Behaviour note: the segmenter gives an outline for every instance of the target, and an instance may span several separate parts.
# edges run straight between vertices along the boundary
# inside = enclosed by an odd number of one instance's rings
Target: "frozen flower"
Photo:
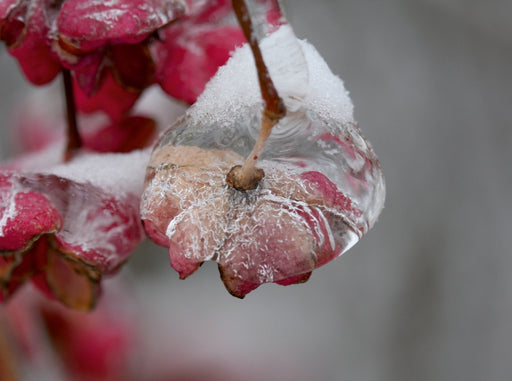
[[[183,117],[161,137],[154,150],[148,167],[141,209],[146,232],[157,243],[169,248],[171,264],[183,279],[196,271],[203,261],[213,260],[218,263],[222,279],[229,292],[241,298],[261,284],[270,282],[286,285],[307,281],[313,270],[344,253],[362,237],[374,223],[383,206],[384,182],[379,163],[370,145],[362,136],[352,116],[352,104],[341,80],[332,73],[313,47],[305,42],[297,43],[289,26],[284,26],[260,43],[272,77],[288,109],[288,115],[275,126],[257,163],[264,174],[255,189],[237,190],[225,178],[234,166],[242,164],[254,145],[261,123],[261,100],[253,59],[247,46],[239,50],[211,81],[202,95]]]
[[[102,277],[113,273],[122,265],[144,236],[140,225],[138,203],[143,169],[147,156],[147,151],[134,151],[128,154],[81,154],[70,162],[37,170],[18,171],[2,170],[0,174],[0,251],[1,255],[0,286],[3,298],[7,298],[25,281],[31,279],[40,289],[69,306],[80,309],[91,309],[96,302]],[[45,151],[33,156],[32,160],[44,160]]]

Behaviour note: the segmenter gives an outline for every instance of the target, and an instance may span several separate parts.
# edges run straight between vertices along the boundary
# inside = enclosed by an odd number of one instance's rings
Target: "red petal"
[[[324,205],[335,208],[337,210],[355,219],[361,216],[362,212],[360,209],[353,207],[350,199],[339,191],[337,186],[321,173],[316,171],[311,171],[302,173],[301,178],[306,181],[308,196],[310,202]]]
[[[79,110],[86,113],[90,113],[98,111],[102,111],[109,115],[112,120],[119,120],[123,118],[125,114],[134,104],[140,95],[141,91],[135,91],[124,87],[117,82],[111,70],[107,68],[104,72],[104,77],[98,90],[89,97],[81,88],[75,84],[74,89],[75,99]]]
[[[220,66],[224,65],[230,56],[230,52],[245,42],[245,38],[239,28],[228,26],[224,27],[206,26],[200,27],[188,25],[179,35],[173,30],[173,26],[167,29],[168,32],[164,35],[165,41],[154,46],[157,65],[157,80],[165,91],[172,96],[190,103],[194,103],[198,95],[202,93],[207,82],[216,72]]]
[[[154,120],[150,118],[139,116],[131,116],[123,119],[119,122],[114,122],[108,125],[92,134],[82,134],[82,138],[84,146],[97,152],[129,152],[133,150],[143,148],[149,145],[153,139],[156,132],[156,124]]]
[[[0,3],[0,29],[2,28],[4,20],[8,15],[14,6],[15,7],[21,0],[2,0]]]
[[[242,32],[238,26],[230,25],[227,16],[233,15],[230,0],[221,0],[213,2],[190,1],[191,13],[165,29],[162,34],[163,42],[155,43],[153,52],[157,66],[157,80],[165,91],[172,96],[190,103],[195,102],[196,98],[204,89],[206,83],[227,60],[235,47],[241,45],[246,41]]]
[[[81,184],[53,175],[36,175],[24,177],[23,185],[36,191],[45,194],[52,202],[63,218],[62,229],[55,233],[55,242],[61,252],[68,253],[102,273],[112,273],[126,260],[128,256],[142,239],[141,226],[139,222],[138,203],[136,195],[120,195],[118,198],[91,184]]]
[[[108,51],[108,57],[111,62],[114,74],[119,83],[125,87],[137,90],[142,90],[151,85],[154,80],[155,66],[148,48],[146,44],[118,44],[110,47]]]
[[[130,365],[131,356],[135,353],[136,321],[129,305],[133,301],[127,299],[125,295],[109,287],[93,312],[85,313],[74,311],[55,303],[50,303],[28,287],[8,304],[2,307],[0,312],[2,323],[1,329],[3,334],[8,333],[2,337],[15,356],[9,358],[11,366],[23,374],[54,374],[57,365],[59,375],[58,379],[73,380],[83,380],[109,381],[131,379],[133,369]],[[40,361],[42,355],[51,357],[52,361]],[[12,372],[1,380],[12,380]],[[0,368],[0,377],[6,374]],[[8,353],[2,351],[2,356]]]
[[[218,261],[222,279],[226,287],[231,294],[238,297],[243,297],[263,283],[276,282],[280,281],[285,284],[291,282],[304,281],[304,277],[308,278],[310,273],[316,266],[316,241],[300,216],[293,212],[283,212],[283,205],[266,202],[262,202],[254,209],[254,213],[239,223],[240,227],[236,234],[227,240],[222,249],[223,254],[219,256]]]
[[[49,41],[47,35],[49,31],[42,3],[38,2],[20,1],[15,7],[12,4],[3,10],[9,10],[8,16],[2,20],[0,35],[0,39],[5,40],[9,52],[12,56],[16,57],[27,79],[34,84],[39,85],[45,84],[53,80],[60,71],[61,67],[51,50],[49,46]]]
[[[57,26],[60,39],[65,39],[67,46],[72,46],[83,53],[91,51],[107,44],[126,43],[134,44],[142,41],[155,31],[179,17],[185,12],[184,2],[164,0],[123,0],[106,2],[97,0],[68,0],[62,5],[57,21]]]
[[[55,232],[61,228],[62,221],[60,216],[51,203],[44,195],[27,189],[20,189],[19,184],[20,177],[12,174],[0,174],[0,251],[13,251],[22,250],[32,243],[33,239],[43,234]]]
[[[77,62],[70,64],[63,60],[63,65],[67,68],[73,71],[75,81],[85,96],[91,96],[96,91],[97,91],[101,81],[103,79],[102,75],[103,71],[105,50],[100,48],[99,50],[81,57]]]

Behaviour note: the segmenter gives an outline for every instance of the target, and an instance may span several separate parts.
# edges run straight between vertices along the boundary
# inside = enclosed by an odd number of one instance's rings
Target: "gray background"
[[[171,366],[189,361],[199,368],[213,364],[249,379],[350,380],[510,380],[512,376],[512,201],[512,148],[511,90],[512,86],[512,2],[496,0],[490,2],[453,0],[323,1],[291,0],[286,2],[287,14],[299,37],[306,38],[316,46],[336,74],[342,76],[354,102],[356,117],[379,157],[385,173],[388,193],[386,206],[376,227],[349,253],[313,273],[312,278],[304,285],[285,287],[267,284],[240,301],[225,293],[214,264],[207,264],[189,279],[181,282],[169,266],[166,251],[146,241],[120,275],[129,284],[142,318],[141,367],[166,361]],[[17,68],[2,46],[0,53],[0,125],[4,137],[13,103],[27,91]],[[9,145],[3,137],[1,157],[6,158]]]

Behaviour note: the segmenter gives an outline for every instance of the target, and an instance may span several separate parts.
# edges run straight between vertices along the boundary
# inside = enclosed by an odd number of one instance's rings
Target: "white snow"
[[[120,195],[129,193],[134,194],[141,194],[144,180],[146,167],[149,160],[150,148],[146,149],[133,151],[129,153],[101,153],[83,153],[76,157],[72,161],[49,168],[38,173],[52,174],[80,183],[90,183],[108,192]]]
[[[15,199],[17,192],[10,192],[8,197],[6,197],[0,193],[0,205],[6,206],[3,211],[2,216],[0,220],[0,236],[4,236],[4,229],[7,225],[7,222],[12,219],[15,219],[17,215],[17,211]]]
[[[334,120],[341,124],[353,122],[353,105],[341,79],[333,74],[323,59],[312,45],[306,41],[296,39],[289,25],[285,25],[261,41],[261,47],[265,61],[278,92],[285,102],[286,106],[293,111],[298,105],[317,113],[320,117]],[[232,120],[241,110],[261,103],[261,99],[254,60],[248,44],[237,50],[226,64],[218,70],[216,74],[207,85],[205,90],[189,112],[189,116],[195,121],[204,120],[215,122],[221,125]]]

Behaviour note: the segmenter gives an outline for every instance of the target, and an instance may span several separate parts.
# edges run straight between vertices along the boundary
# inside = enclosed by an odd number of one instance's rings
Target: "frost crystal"
[[[313,47],[305,41],[297,42],[289,26],[285,25],[261,42],[261,49],[277,89],[288,109],[288,114],[274,127],[258,163],[265,173],[257,188],[249,191],[239,191],[226,184],[226,175],[234,165],[240,165],[251,151],[259,132],[262,103],[253,60],[248,46],[241,47],[208,84],[205,91],[187,113],[161,137],[150,158],[141,208],[142,218],[147,232],[154,241],[169,248],[171,263],[183,279],[191,274],[206,260],[217,260],[225,286],[234,296],[242,297],[263,283],[273,282],[284,285],[306,281],[313,270],[342,254],[358,241],[374,224],[383,206],[385,194],[384,180],[377,158],[368,142],[362,136],[352,116],[353,106],[340,78],[334,75]]]

